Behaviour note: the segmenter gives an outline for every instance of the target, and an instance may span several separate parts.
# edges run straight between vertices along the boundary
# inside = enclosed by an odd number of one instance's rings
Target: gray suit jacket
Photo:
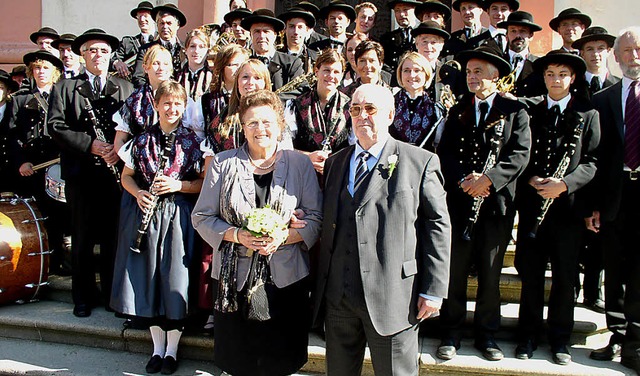
[[[449,279],[450,225],[442,176],[438,158],[434,153],[389,138],[384,148],[367,186],[361,186],[365,191],[356,213],[356,222],[360,268],[366,305],[376,331],[383,336],[395,334],[417,323],[416,317],[418,297],[420,293],[443,298],[447,296]],[[341,188],[346,184],[350,158],[356,146],[349,146],[327,160],[325,167],[324,214],[314,314],[314,322],[320,319],[334,246],[334,238]],[[394,172],[389,176],[388,157],[395,154],[399,158]]]

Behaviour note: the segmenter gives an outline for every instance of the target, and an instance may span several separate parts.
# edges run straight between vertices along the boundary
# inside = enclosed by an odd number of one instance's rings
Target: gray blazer
[[[305,212],[306,227],[298,230],[304,241],[299,243],[282,246],[271,256],[269,265],[275,286],[282,288],[300,280],[309,274],[309,260],[308,251],[318,240],[322,218],[322,197],[314,169],[308,157],[292,150],[280,150],[278,154],[271,186],[271,195],[270,202],[272,206],[276,197],[283,197],[283,206],[284,218],[288,219],[294,210],[300,208]],[[249,213],[255,205],[255,186],[248,156],[246,144],[240,148],[223,152],[216,155],[206,175],[200,195],[192,213],[193,226],[203,238],[214,250],[212,277],[218,279],[221,267],[221,255],[218,251],[226,230],[233,226],[222,219],[220,203],[223,195],[230,195],[230,202],[234,203],[234,209],[239,213]],[[247,248],[238,244],[238,256],[237,289],[241,290],[247,279],[252,258],[246,256]],[[237,173],[240,181],[231,192],[220,192],[226,174]]]
[[[449,284],[450,224],[443,181],[438,158],[435,154],[396,140],[390,137],[382,151],[379,161],[367,186],[356,213],[357,240],[361,274],[366,305],[376,331],[383,336],[395,334],[417,323],[416,316],[419,293],[446,298]],[[314,312],[314,321],[318,322],[322,308],[334,246],[334,237],[341,189],[346,184],[350,158],[354,151],[355,145],[342,150],[327,160],[325,165],[324,216]],[[390,177],[388,171],[388,157],[394,154],[399,155],[396,168]]]

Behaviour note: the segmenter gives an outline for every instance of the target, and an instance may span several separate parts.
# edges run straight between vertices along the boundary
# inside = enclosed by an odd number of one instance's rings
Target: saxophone
[[[130,248],[132,252],[141,253],[140,247],[144,238],[147,233],[148,227],[152,218],[157,210],[159,195],[155,194],[151,189],[152,195],[151,206],[144,211],[142,219],[138,229],[136,238],[133,245]],[[168,162],[172,148],[175,143],[175,132],[170,134],[169,139],[165,146],[160,160],[157,167],[157,170],[151,185],[152,186],[158,178],[164,175],[164,170]]]
[[[275,93],[278,94],[285,93],[297,89],[305,83],[311,86],[317,81],[317,79],[314,72],[310,72],[306,74],[298,76],[288,82],[281,87],[275,90]]]
[[[498,124],[495,127],[495,135],[490,139],[491,147],[483,168],[482,174],[485,174],[495,166],[497,162],[497,158],[502,145],[501,137],[504,131],[505,121],[504,119],[500,119]],[[470,241],[474,226],[479,217],[481,207],[484,201],[484,197],[479,196],[474,198],[474,200],[470,216],[462,236],[465,241]]]
[[[583,132],[584,126],[584,120],[580,119],[579,123],[575,127],[572,139],[567,148],[560,162],[552,176],[553,178],[560,179],[564,177],[568,169],[572,156],[576,153],[577,143],[579,142]],[[554,200],[553,198],[545,198],[543,202],[540,213],[537,217],[533,227],[528,236],[533,239],[535,239],[539,228]]]
[[[105,143],[109,143],[106,139],[104,133],[101,129],[91,102],[88,98],[84,98],[85,104],[85,108],[92,123],[93,129],[97,140]],[[120,177],[120,173],[116,165],[108,165],[108,167],[114,176],[117,184],[120,190],[122,190],[121,180]]]

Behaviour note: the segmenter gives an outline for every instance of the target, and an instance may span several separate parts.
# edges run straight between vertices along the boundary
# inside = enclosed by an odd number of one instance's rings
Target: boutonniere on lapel
[[[391,177],[397,165],[398,161],[398,154],[393,154],[388,156],[387,161],[388,166],[387,168],[388,174],[388,178],[392,178]]]

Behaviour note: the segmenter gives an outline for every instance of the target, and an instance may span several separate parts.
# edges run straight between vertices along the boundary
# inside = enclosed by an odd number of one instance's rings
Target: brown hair
[[[157,107],[160,103],[160,100],[164,97],[173,97],[177,98],[182,99],[186,107],[187,99],[187,94],[185,88],[179,83],[171,79],[170,80],[164,81],[160,84],[157,90],[154,98],[154,102]]]
[[[381,45],[374,41],[369,40],[365,40],[359,44],[356,48],[354,52],[354,57],[357,64],[358,59],[367,52],[373,50],[376,54],[380,63],[383,64],[384,62],[384,51]]]
[[[327,49],[318,56],[314,66],[315,69],[320,69],[321,66],[327,64],[333,64],[337,62],[341,64],[343,72],[346,68],[346,64],[345,59],[340,53],[333,49]]]
[[[213,66],[213,76],[210,88],[210,93],[216,93],[220,91],[224,83],[224,70],[228,63],[238,54],[245,55],[248,59],[250,55],[249,51],[235,43],[223,46],[216,55]]]
[[[285,126],[284,115],[284,111],[281,99],[273,92],[269,90],[258,90],[258,91],[250,93],[241,99],[238,111],[241,120],[247,110],[253,107],[266,106],[273,109],[277,115],[277,119],[279,128],[283,133]]]
[[[204,29],[200,28],[196,28],[187,33],[185,44],[185,49],[188,48],[190,43],[193,38],[198,38],[202,40],[205,44],[207,48],[210,48],[210,39]]]
[[[355,6],[356,15],[359,15],[360,10],[364,8],[368,8],[374,11],[374,13],[377,13],[378,11],[377,7],[372,3],[370,2],[364,2]]]

